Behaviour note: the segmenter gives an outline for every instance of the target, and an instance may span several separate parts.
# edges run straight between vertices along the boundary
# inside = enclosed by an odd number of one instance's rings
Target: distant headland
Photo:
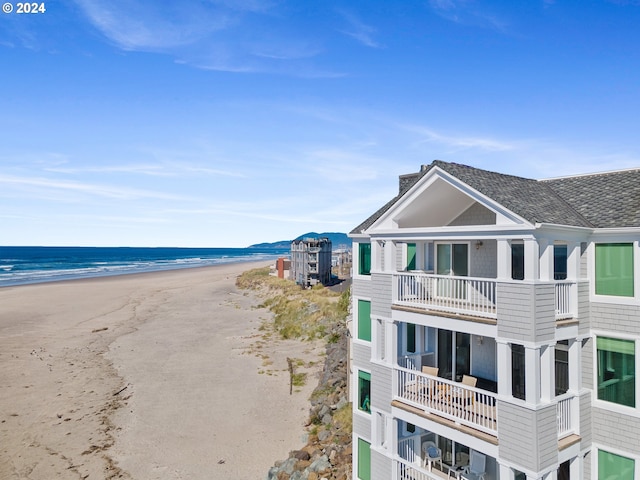
[[[262,243],[251,245],[246,248],[289,248],[292,241],[304,238],[312,238],[325,237],[331,240],[333,249],[344,248],[350,248],[352,241],[345,233],[337,232],[327,232],[323,233],[309,232],[290,240],[284,240],[271,243]]]

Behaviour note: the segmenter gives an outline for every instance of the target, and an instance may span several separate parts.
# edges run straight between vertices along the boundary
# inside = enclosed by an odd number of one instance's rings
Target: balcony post
[[[546,345],[541,348],[540,362],[541,364],[541,400],[544,402],[550,402],[555,396],[555,349],[553,345]]]
[[[497,363],[498,373],[497,371],[498,385],[498,394],[501,396],[512,396],[512,357],[510,344],[502,341],[496,340],[497,352],[497,357],[499,360]]]
[[[554,244],[552,240],[542,239],[538,241],[539,246],[540,258],[539,276],[540,280],[545,280],[550,281],[554,280]]]
[[[539,266],[540,262],[539,257],[539,246],[537,241],[533,238],[524,239],[524,254],[525,266],[524,279],[528,281],[533,281],[539,279]]]
[[[525,398],[527,403],[535,405],[539,403],[541,395],[540,389],[541,383],[541,375],[540,348],[525,346],[525,376],[526,380],[525,387]]]
[[[510,242],[506,239],[497,239],[497,277],[498,281],[503,280],[509,281],[512,277],[511,267],[511,247]]]
[[[569,384],[568,386],[569,390],[577,394],[581,388],[581,349],[582,343],[580,340],[572,339],[569,342],[568,362],[569,368]]]

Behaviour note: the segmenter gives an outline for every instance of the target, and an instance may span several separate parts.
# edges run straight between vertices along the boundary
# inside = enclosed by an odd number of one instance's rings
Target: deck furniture
[[[428,466],[428,470],[432,471],[433,462],[439,462],[440,466],[440,470],[443,470],[442,457],[442,453],[441,449],[437,447],[433,441],[427,441],[422,444],[423,460],[423,466],[426,467]]]
[[[486,456],[474,450],[472,450],[470,454],[470,462],[468,466],[464,468],[460,478],[467,480],[485,480]]]

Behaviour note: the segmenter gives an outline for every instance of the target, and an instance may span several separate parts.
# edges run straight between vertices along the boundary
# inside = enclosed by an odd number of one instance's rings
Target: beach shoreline
[[[236,290],[235,279],[243,271],[270,263],[259,261],[4,287],[0,291],[0,361],[4,364],[0,380],[0,478],[131,478],[135,479],[176,478],[264,478],[272,463],[302,445],[309,397],[317,380],[313,376],[321,367],[322,348],[319,344],[265,340],[258,327],[272,314],[255,306],[260,302],[253,294]],[[310,381],[290,395],[286,357],[295,357],[309,363]]]

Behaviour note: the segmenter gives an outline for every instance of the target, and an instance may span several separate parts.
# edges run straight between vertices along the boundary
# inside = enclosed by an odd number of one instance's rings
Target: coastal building
[[[350,233],[354,245],[350,366],[353,407],[353,478],[365,480],[462,478],[490,480],[640,480],[640,385],[635,374],[640,368],[640,169],[567,177],[538,181],[436,160],[416,173],[400,176],[399,194]]]
[[[281,257],[276,260],[274,265],[270,266],[270,271],[269,273],[271,276],[275,276],[282,279],[290,278],[290,274],[291,262],[288,258]]]
[[[332,241],[325,237],[318,238],[305,238],[298,240],[294,240],[291,244],[291,253],[290,278],[303,287],[309,287],[318,284],[329,285],[331,281],[331,263]]]

